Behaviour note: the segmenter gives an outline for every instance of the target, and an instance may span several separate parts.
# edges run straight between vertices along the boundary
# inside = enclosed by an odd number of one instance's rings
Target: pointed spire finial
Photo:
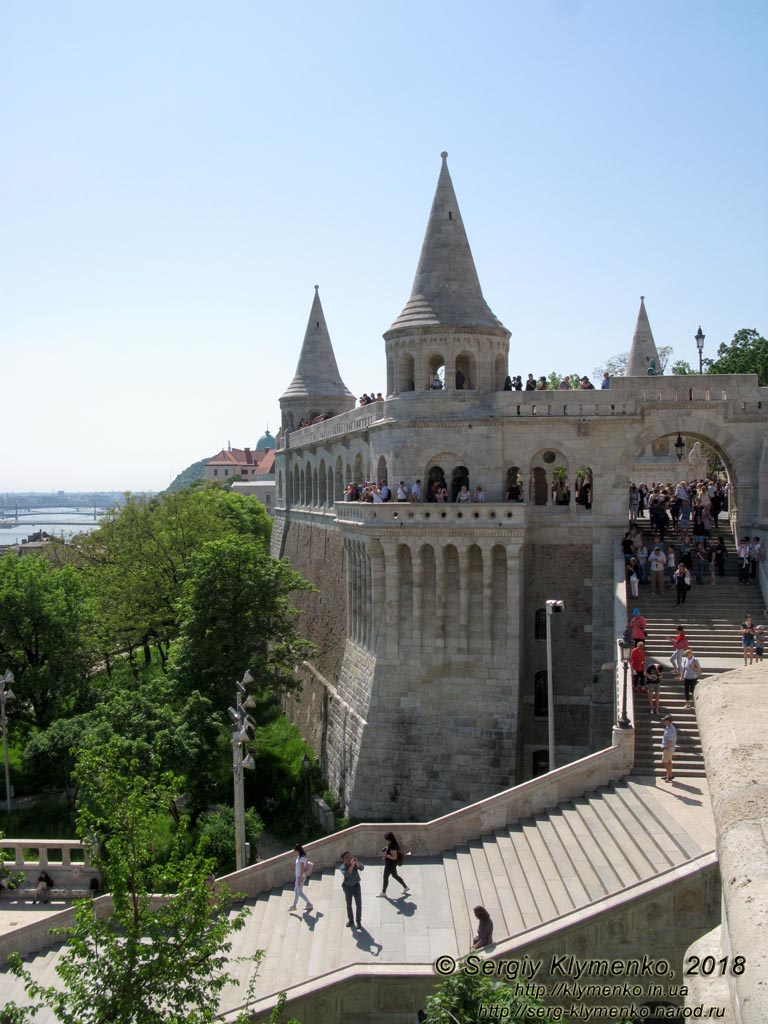
[[[625,376],[629,377],[646,376],[652,363],[656,375],[661,374],[659,357],[644,304],[644,296],[640,296],[641,305],[639,310],[633,339],[625,372]]]
[[[441,169],[409,301],[390,329],[398,329],[431,326],[460,326],[505,329],[489,307],[483,296],[446,160],[448,151],[443,151]]]
[[[319,286],[315,285],[315,291],[305,335],[295,375],[281,399],[289,399],[307,396],[354,400],[341,378],[337,365],[319,294]]]

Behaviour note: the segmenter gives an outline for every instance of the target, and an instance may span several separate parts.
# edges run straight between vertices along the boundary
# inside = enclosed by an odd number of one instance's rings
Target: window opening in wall
[[[535,615],[535,639],[546,639],[546,608],[536,610]]]
[[[469,491],[469,472],[466,466],[459,466],[454,468],[452,473],[451,492],[451,500],[455,503],[462,487],[466,487]]]
[[[445,475],[441,466],[434,466],[430,468],[428,475],[426,491],[426,501],[431,502],[443,502],[448,500],[448,493]]]
[[[507,501],[518,502],[524,501],[525,496],[523,482],[519,467],[513,466],[507,469],[505,485],[505,497]]]
[[[450,210],[448,213],[448,219],[451,220],[452,220],[452,213]]]
[[[549,497],[546,473],[542,467],[534,467],[533,472],[533,480],[534,502],[535,506],[544,506],[548,504]]]
[[[429,373],[429,378],[427,384],[427,389],[436,391],[443,390],[445,386],[445,361],[443,357],[439,355],[430,356],[428,369]]]
[[[547,672],[543,670],[536,673],[534,679],[534,717],[547,717],[548,713],[548,699]]]
[[[537,777],[548,773],[549,769],[549,752],[545,749],[534,751],[532,755],[532,777]]]
[[[549,465],[553,464],[555,462],[556,456],[555,452],[551,451],[544,452],[542,457],[542,461]]]

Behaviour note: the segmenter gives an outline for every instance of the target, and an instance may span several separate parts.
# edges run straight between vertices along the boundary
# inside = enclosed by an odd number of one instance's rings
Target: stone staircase
[[[695,711],[684,707],[684,689],[669,664],[677,623],[683,625],[691,647],[703,669],[701,679],[742,667],[741,625],[748,610],[756,623],[765,623],[765,606],[759,586],[753,581],[750,586],[739,585],[737,560],[731,536],[721,529],[728,551],[725,563],[725,578],[716,577],[716,586],[711,586],[709,571],[705,574],[703,584],[697,584],[693,573],[691,589],[684,604],[677,606],[675,588],[667,588],[661,597],[650,594],[650,586],[641,586],[639,599],[629,598],[630,607],[638,606],[648,622],[647,659],[662,663],[666,669],[660,690],[662,713],[671,713],[679,735],[673,771],[681,777],[702,777],[705,772]],[[663,726],[660,718],[649,716],[646,693],[635,693],[635,775],[659,774],[660,744]],[[675,530],[665,534],[665,544],[672,543],[677,550],[679,538]]]
[[[714,848],[713,831],[693,814],[670,802],[672,787],[662,787],[647,779],[627,779],[496,830],[438,856],[407,858],[401,872],[412,892],[405,897],[397,883],[391,880],[388,898],[375,898],[381,884],[382,866],[375,851],[360,851],[367,868],[363,873],[363,931],[348,929],[339,872],[328,869],[311,879],[306,891],[315,906],[311,913],[288,912],[293,893],[289,882],[247,901],[252,911],[245,928],[234,937],[232,973],[237,980],[222,994],[222,1013],[243,1005],[250,983],[258,1000],[352,964],[389,963],[430,964],[441,954],[455,957],[468,950],[476,924],[471,908],[480,903],[492,914],[495,941],[524,932],[636,885]],[[37,980],[53,982],[61,946],[31,958],[28,965]],[[0,975],[0,988],[6,1001],[27,1002],[21,985],[4,970]],[[249,955],[259,948],[267,952],[259,968],[235,958]],[[54,1024],[44,1013],[35,1018],[37,1024]]]

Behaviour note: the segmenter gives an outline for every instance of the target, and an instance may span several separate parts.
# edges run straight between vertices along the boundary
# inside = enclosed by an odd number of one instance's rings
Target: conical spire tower
[[[284,426],[295,427],[302,420],[309,422],[317,416],[334,415],[355,407],[355,400],[341,378],[337,364],[319,295],[319,286],[316,285],[314,298],[295,375],[280,399],[280,404],[284,414]]]
[[[499,390],[506,375],[509,332],[491,310],[484,298],[447,163],[447,153],[443,152],[440,172],[410,298],[386,334],[388,362],[388,392],[435,390],[439,379],[446,390]]]
[[[647,376],[651,368],[656,375],[661,374],[659,358],[644,303],[644,296],[641,296],[639,310],[633,340],[625,373],[626,377]]]
[[[498,328],[503,326],[495,316],[484,299],[447,163],[447,153],[443,152],[440,172],[410,299],[390,329],[418,326],[443,326],[454,325]]]

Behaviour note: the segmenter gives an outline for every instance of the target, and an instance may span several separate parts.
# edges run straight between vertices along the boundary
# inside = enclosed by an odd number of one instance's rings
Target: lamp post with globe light
[[[246,745],[254,740],[256,723],[246,711],[255,706],[254,698],[247,694],[247,686],[256,681],[248,669],[240,682],[236,682],[236,696],[235,705],[228,708],[228,713],[232,726],[233,767],[236,871],[242,870],[248,862],[245,828],[245,816],[243,774],[245,769],[253,769],[256,765]]]

